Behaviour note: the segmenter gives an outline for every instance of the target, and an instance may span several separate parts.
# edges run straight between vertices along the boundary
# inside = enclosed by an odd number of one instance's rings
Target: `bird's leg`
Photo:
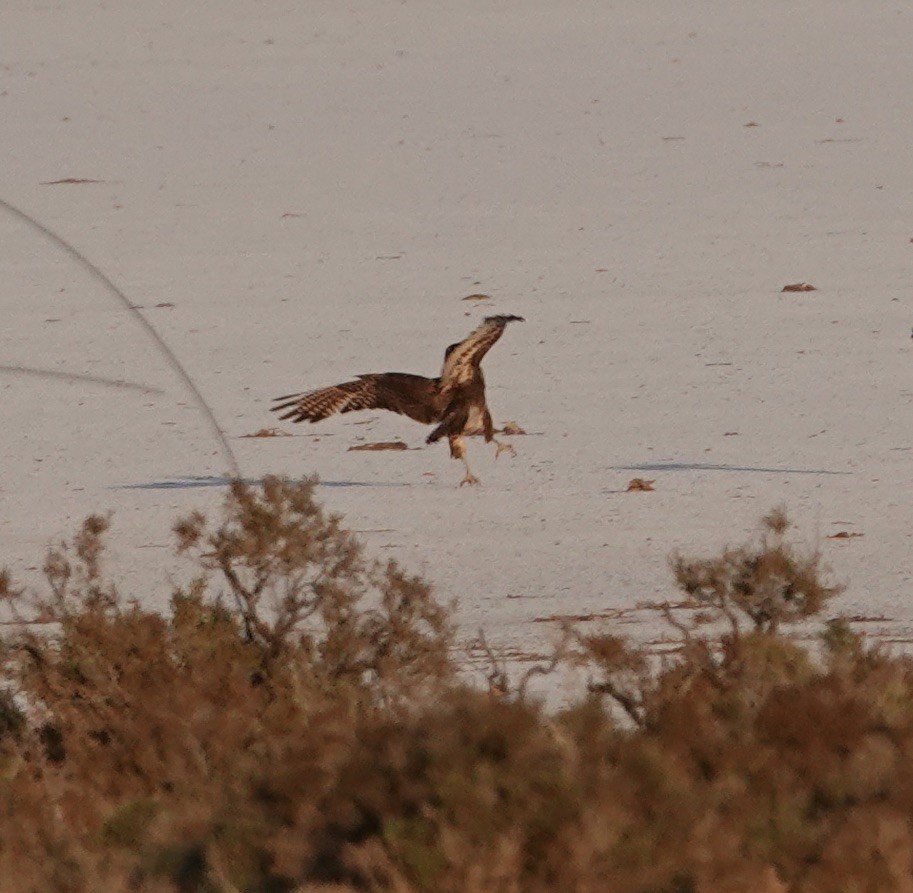
[[[466,474],[458,486],[462,487],[464,484],[477,485],[481,482],[472,474],[465,456],[465,447],[461,436],[450,436],[449,440],[451,456],[462,461],[466,470]]]
[[[479,479],[472,474],[467,461],[464,456],[463,460],[462,460],[466,469],[466,475],[461,480],[459,485],[461,488],[464,484],[479,485],[480,483]]]
[[[494,427],[490,412],[487,407],[484,407],[482,420],[483,424],[483,431],[486,442],[494,442],[496,445],[496,451],[495,458],[497,459],[502,452],[506,451],[515,456],[516,452],[511,444],[499,441],[494,435]]]

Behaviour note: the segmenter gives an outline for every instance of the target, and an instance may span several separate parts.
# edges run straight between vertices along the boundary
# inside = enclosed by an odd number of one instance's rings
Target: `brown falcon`
[[[277,398],[270,410],[282,413],[280,419],[316,422],[334,414],[367,409],[384,409],[405,415],[423,424],[437,424],[425,441],[431,444],[446,436],[449,442],[451,456],[463,462],[466,473],[460,484],[479,484],[478,480],[471,472],[465,456],[464,435],[484,433],[485,441],[497,444],[496,457],[504,450],[514,453],[512,446],[497,441],[490,412],[486,403],[484,378],[480,365],[484,356],[501,336],[510,321],[523,321],[522,317],[511,315],[488,316],[463,341],[450,345],[446,350],[441,374],[436,378],[394,372],[360,375],[355,380],[308,392],[292,394]]]

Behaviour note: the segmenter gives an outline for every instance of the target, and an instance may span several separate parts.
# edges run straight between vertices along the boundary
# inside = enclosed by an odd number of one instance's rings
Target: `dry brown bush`
[[[118,592],[101,565],[107,518],[90,517],[71,542],[51,550],[45,565],[47,592],[35,596],[0,577],[0,597],[26,624],[3,641],[0,698],[0,891],[374,891],[464,893],[572,890],[629,893],[758,893],[910,890],[913,870],[913,663],[863,642],[844,621],[829,621],[814,655],[783,633],[791,622],[817,617],[837,590],[823,579],[819,560],[788,545],[783,514],[769,515],[759,541],[708,560],[673,559],[675,578],[694,610],[662,609],[680,645],[661,656],[611,634],[578,634],[556,660],[586,666],[592,682],[568,708],[549,713],[498,665],[496,694],[467,685],[454,658],[452,612],[436,603],[426,583],[366,559],[350,534],[314,502],[312,483],[288,484],[269,478],[258,491],[236,482],[217,524],[195,514],[175,525],[179,549],[194,558],[199,576],[176,591],[165,616],[145,611]]]

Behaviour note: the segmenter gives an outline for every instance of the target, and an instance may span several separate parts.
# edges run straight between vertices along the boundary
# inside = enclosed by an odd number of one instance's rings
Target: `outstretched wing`
[[[522,317],[511,315],[499,315],[488,317],[462,341],[448,348],[446,355],[441,378],[443,388],[448,391],[471,378],[473,368],[479,366],[483,357],[501,336],[506,325],[512,321],[523,321]]]
[[[356,380],[309,392],[289,395],[277,398],[270,410],[281,413],[280,419],[289,419],[294,422],[308,421],[317,422],[333,414],[368,409],[383,409],[405,415],[423,424],[428,424],[436,420],[435,399],[438,389],[438,380],[405,373],[381,373],[358,376]]]

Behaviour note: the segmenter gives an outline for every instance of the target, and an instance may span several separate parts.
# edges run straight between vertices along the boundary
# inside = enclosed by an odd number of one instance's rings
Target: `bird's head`
[[[474,334],[481,332],[487,326],[502,329],[510,322],[517,321],[525,321],[522,316],[512,315],[493,315],[484,318],[481,326],[473,333],[468,338],[472,338]],[[450,345],[446,348],[445,355],[445,363],[453,351],[462,344],[466,343],[464,340]]]

